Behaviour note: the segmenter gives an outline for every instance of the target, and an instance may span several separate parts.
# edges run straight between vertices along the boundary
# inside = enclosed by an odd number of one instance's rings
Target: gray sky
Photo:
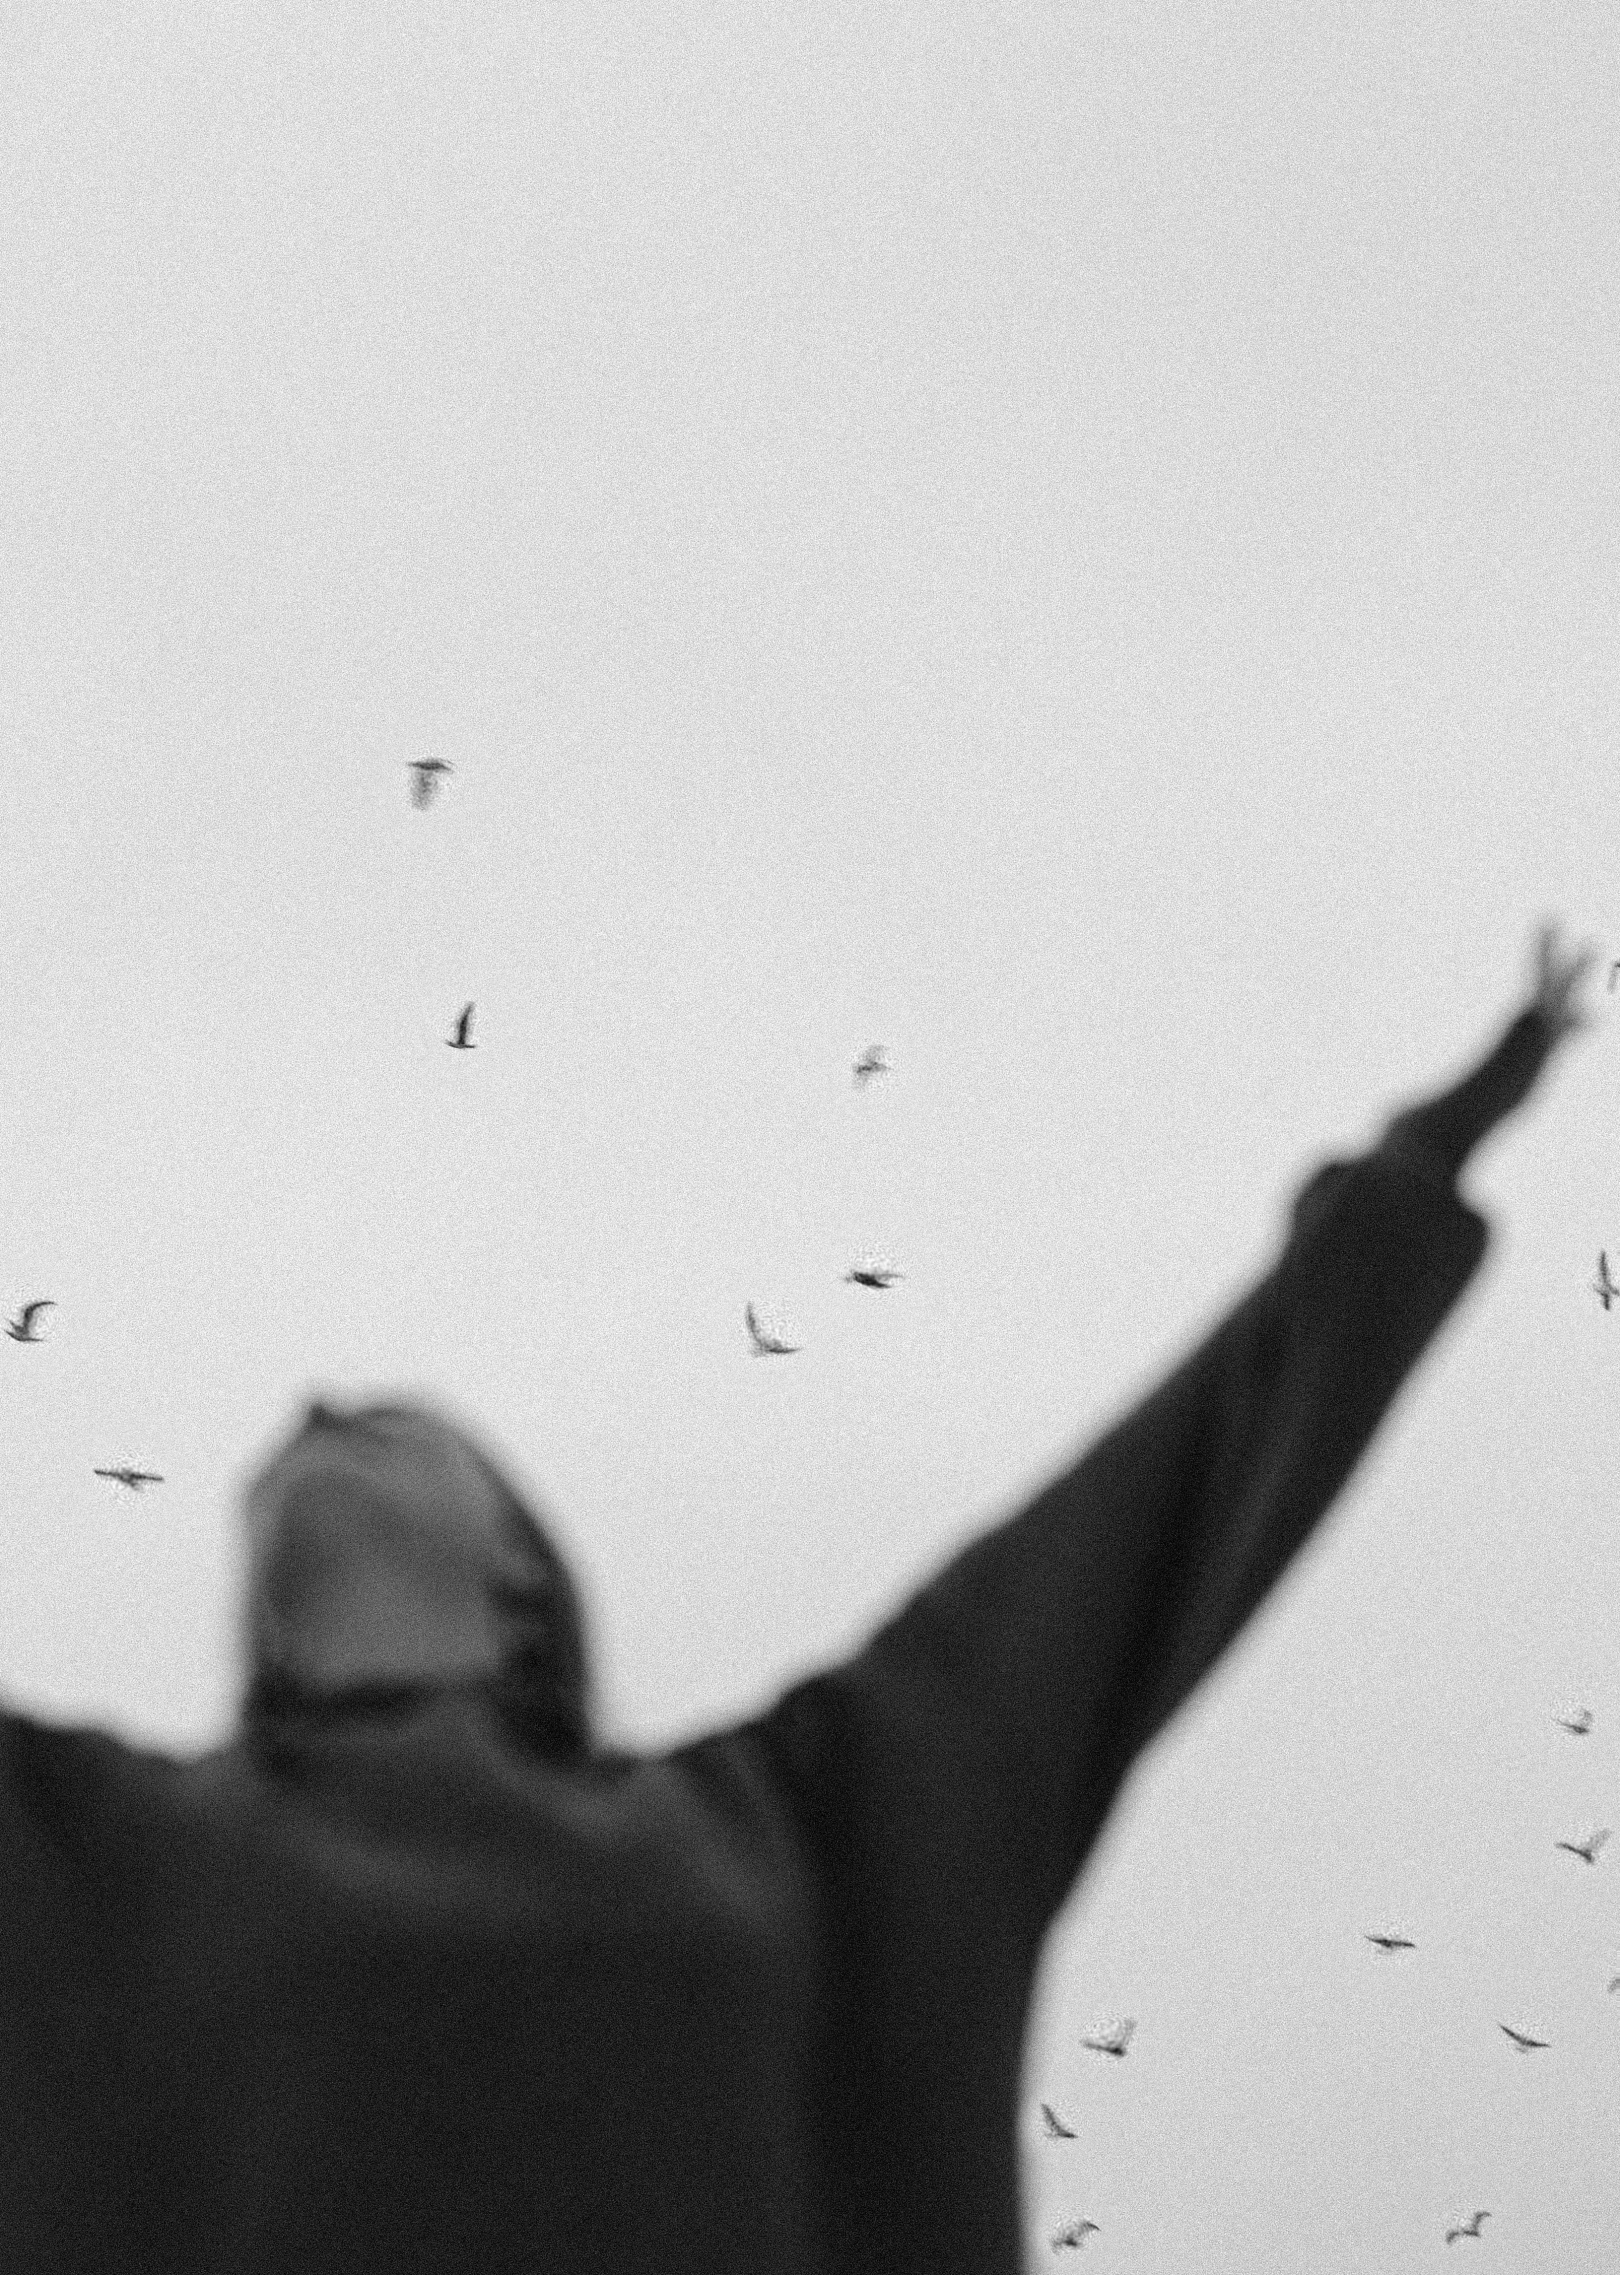
[[[234,1711],[241,1481],[308,1391],[431,1390],[475,1428],[548,1511],[584,1582],[613,1735],[656,1745],[770,1702],[1068,1462],[1268,1265],[1301,1178],[1473,1060],[1519,1001],[1542,912],[1615,954],[1617,30],[1600,5],[778,5],[203,8],[67,4],[9,12],[0,107],[0,648],[5,652],[1,1302],[51,1295],[47,1342],[0,1367],[0,1683],[9,1704],[191,1753],[222,1738]],[[1614,1009],[1598,975],[1589,1032],[1464,1177],[1495,1228],[1490,1258],[1309,1554],[1137,1775],[1047,1949],[1027,2072],[1029,2260],[1081,2213],[1097,2269],[1379,2271],[1445,2259],[1444,2227],[1488,2205],[1482,2266],[1596,2265],[1619,2212],[1620,1854],[1589,1870],[1552,1844],[1620,1819],[1620,1569],[1611,1432],[1620,1325],[1587,1290],[1600,1244],[1620,1251]],[[741,1318],[750,1296],[804,1342],[793,1361],[753,1362]],[[436,753],[457,770],[431,811],[408,804],[406,762]],[[1124,2063],[1079,2050],[1093,2023],[1140,2018]],[[881,1296],[839,1279],[870,1248],[908,1275]],[[89,1473],[127,1459],[169,1480],[135,1501]],[[881,1038],[894,1072],[857,1092],[850,1062]],[[1361,1938],[1388,1927],[1421,1947],[1386,1960]],[[441,1047],[469,997],[477,1051]],[[1081,2139],[1039,2139],[1045,2097]],[[1499,2020],[1553,2041],[1521,2059]]]

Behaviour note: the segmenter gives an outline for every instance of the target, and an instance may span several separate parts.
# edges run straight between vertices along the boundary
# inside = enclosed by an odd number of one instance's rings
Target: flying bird
[[[1120,2057],[1125,2055],[1129,2041],[1135,2027],[1135,2019],[1126,2019],[1110,2033],[1087,2037],[1082,2040],[1082,2044],[1089,2049]]]
[[[1559,1716],[1553,1717],[1563,1729],[1575,1735],[1587,1735],[1592,1726],[1592,1716],[1589,1709],[1583,1707],[1578,1709],[1576,1718],[1572,1720]]]
[[[1387,1952],[1404,1949],[1415,1949],[1417,1945],[1411,1940],[1403,1937],[1378,1934],[1368,1934],[1365,1939]]]
[[[469,1031],[474,1011],[474,1003],[468,1002],[462,1010],[457,1021],[455,1036],[445,1039],[449,1047],[467,1050],[478,1046],[469,1040]]]
[[[33,1321],[39,1313],[46,1309],[56,1307],[52,1299],[36,1299],[24,1305],[14,1320],[8,1323],[6,1331],[11,1338],[23,1342],[37,1342],[43,1340],[33,1327]]]
[[[754,1355],[790,1355],[802,1347],[789,1344],[777,1337],[766,1333],[761,1329],[752,1301],[745,1305],[745,1321],[754,1346]]]
[[[846,1281],[883,1290],[905,1275],[888,1267],[869,1265],[853,1268],[844,1275]]]
[[[93,1474],[116,1481],[133,1491],[138,1491],[143,1484],[165,1481],[161,1475],[142,1471],[131,1467],[96,1467]]]
[[[1605,1250],[1599,1250],[1599,1276],[1591,1285],[1593,1292],[1597,1293],[1606,1312],[1610,1307],[1611,1299],[1620,1293],[1620,1284],[1614,1283],[1609,1274]]]
[[[1083,2219],[1055,2234],[1051,2240],[1053,2252],[1066,2247],[1080,2248],[1088,2232],[1100,2232],[1098,2224],[1087,2219]]]
[[[1620,1975],[1616,1975],[1610,1982],[1608,1990],[1611,1994],[1618,1989],[1620,1989]]]
[[[411,790],[414,804],[419,808],[425,808],[431,803],[438,786],[436,777],[454,771],[448,763],[436,758],[410,762],[412,777]]]
[[[1556,1848],[1565,1850],[1580,1857],[1589,1864],[1595,1863],[1597,1850],[1604,1844],[1609,1836],[1609,1829],[1603,1829],[1590,1833],[1584,1845],[1561,1841],[1555,1843]]]
[[[1485,2210],[1476,2210],[1467,2224],[1453,2228],[1447,2232],[1445,2240],[1448,2245],[1461,2237],[1468,2236],[1478,2239],[1480,2235],[1480,2224],[1490,2213]]]
[[[1549,2042],[1537,2040],[1520,2033],[1505,2024],[1499,2025],[1514,2043],[1517,2050],[1524,2052],[1548,2048]]]
[[[1610,992],[1614,991],[1616,973],[1620,971],[1620,959],[1611,964],[1608,986]]]
[[[1049,2105],[1043,2102],[1040,2106],[1044,2123],[1045,2137],[1053,2139],[1073,2139],[1077,2137],[1075,2133],[1064,2125]]]
[[[885,1048],[881,1043],[870,1045],[853,1067],[854,1078],[857,1085],[862,1086],[871,1076],[889,1071],[888,1056]]]

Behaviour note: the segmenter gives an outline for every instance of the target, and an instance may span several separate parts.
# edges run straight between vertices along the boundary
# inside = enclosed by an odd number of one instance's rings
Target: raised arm
[[[1576,999],[1576,989],[1598,953],[1590,943],[1568,957],[1559,948],[1557,926],[1543,923],[1537,930],[1529,997],[1495,1046],[1472,1072],[1452,1088],[1395,1116],[1383,1134],[1382,1148],[1417,1171],[1452,1185],[1466,1158],[1487,1131],[1519,1105],[1529,1093],[1554,1048],[1567,1037],[1595,1024]]]
[[[791,1689],[757,1728],[786,1784],[798,1787],[813,1824],[866,1858],[915,1856],[937,1880],[955,1873],[965,1888],[992,1875],[1003,1917],[1015,1905],[1035,1937],[1064,1899],[1131,1765],[1247,1621],[1333,1502],[1404,1381],[1477,1268],[1488,1241],[1484,1219],[1456,1195],[1452,1179],[1473,1143],[1526,1096],[1558,1040],[1584,1023],[1569,1002],[1592,953],[1561,960],[1552,931],[1542,932],[1533,997],[1480,1065],[1453,1089],[1398,1116],[1370,1154],[1324,1166],[1298,1196],[1281,1258],[1157,1388],[1024,1509],[956,1554],[850,1661]]]

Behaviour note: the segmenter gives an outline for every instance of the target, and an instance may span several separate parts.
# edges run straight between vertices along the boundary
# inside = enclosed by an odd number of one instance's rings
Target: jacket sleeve
[[[0,2109],[0,2265],[55,2267],[49,2238],[57,2234],[65,2206],[80,2225],[87,2192],[98,2184],[91,2151],[115,2115],[101,2106],[95,2083],[107,2073],[105,1992],[112,1926],[99,1894],[93,1840],[106,1760],[118,1743],[100,1733],[59,1728],[0,1707]]]
[[[1024,1508],[956,1553],[852,1658],[789,1689],[756,1727],[778,1778],[797,1798],[803,1819],[876,1874],[887,1864],[978,1890],[984,1931],[1019,1907],[1035,1940],[1063,1902],[1131,1765],[1246,1623],[1334,1500],[1403,1382],[1478,1266],[1488,1241],[1485,1222],[1450,1186],[1382,1150],[1323,1167],[1298,1196],[1281,1258],[1159,1386]]]

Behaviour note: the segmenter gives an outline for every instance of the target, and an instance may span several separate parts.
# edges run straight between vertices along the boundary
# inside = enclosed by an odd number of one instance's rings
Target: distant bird
[[[1377,1934],[1369,1934],[1364,1938],[1387,1952],[1403,1949],[1415,1949],[1417,1945],[1411,1940],[1403,1937]]]
[[[853,1268],[843,1276],[847,1281],[878,1289],[884,1289],[905,1276],[892,1268],[870,1265]]]
[[[1050,2239],[1054,2252],[1066,2247],[1080,2248],[1088,2232],[1100,2232],[1098,2224],[1087,2219],[1083,2219],[1060,2231]]]
[[[1505,2024],[1499,2025],[1515,2044],[1516,2050],[1527,2052],[1531,2050],[1546,2049],[1550,2042],[1537,2040],[1520,2033]]]
[[[57,1307],[51,1299],[36,1299],[24,1305],[15,1319],[7,1325],[6,1333],[13,1339],[23,1342],[37,1342],[43,1339],[33,1330],[33,1322],[37,1315],[45,1309]]]
[[[438,786],[436,777],[454,771],[448,763],[436,758],[410,762],[412,777],[411,789],[414,804],[419,808],[425,808],[431,803]]]
[[[767,1334],[761,1329],[752,1301],[745,1305],[745,1321],[754,1346],[754,1355],[790,1355],[802,1347],[789,1344],[777,1337]]]
[[[1087,2037],[1082,2040],[1082,2044],[1089,2049],[1120,2057],[1125,2055],[1129,2041],[1135,2027],[1135,2020],[1127,2018],[1110,2033]]]
[[[1583,1707],[1578,1709],[1576,1719],[1571,1720],[1560,1716],[1553,1717],[1563,1729],[1575,1735],[1587,1735],[1592,1726],[1592,1716],[1589,1709]]]
[[[1590,1833],[1584,1845],[1560,1841],[1555,1843],[1556,1848],[1565,1850],[1580,1857],[1589,1864],[1595,1863],[1597,1850],[1604,1844],[1609,1836],[1609,1829],[1603,1829]]]
[[[1610,1308],[1611,1299],[1620,1293],[1620,1284],[1615,1283],[1610,1277],[1607,1264],[1606,1250],[1599,1250],[1599,1277],[1591,1285],[1593,1292],[1598,1294],[1605,1310]]]
[[[1447,2232],[1445,2240],[1448,2245],[1459,2238],[1464,2236],[1480,2238],[1480,2223],[1491,2214],[1485,2210],[1475,2210],[1469,2223],[1453,2228]]]
[[[1611,964],[1608,986],[1610,992],[1614,991],[1616,974],[1620,972],[1620,959]]]
[[[870,1045],[853,1067],[854,1078],[858,1086],[863,1085],[871,1076],[889,1071],[887,1052],[882,1044]]]
[[[96,1467],[93,1474],[116,1481],[133,1491],[138,1491],[143,1484],[165,1481],[159,1473],[150,1473],[129,1467]]]
[[[1043,2102],[1041,2107],[1046,2137],[1054,2139],[1073,2139],[1077,2137],[1075,2133],[1064,2125],[1049,2105]]]
[[[468,1002],[464,1007],[458,1018],[454,1037],[446,1039],[448,1047],[463,1049],[477,1048],[469,1039],[469,1031],[474,1011],[474,1003]]]
[[[1616,1975],[1609,1983],[1608,1990],[1611,1994],[1620,1988],[1620,1975]]]

